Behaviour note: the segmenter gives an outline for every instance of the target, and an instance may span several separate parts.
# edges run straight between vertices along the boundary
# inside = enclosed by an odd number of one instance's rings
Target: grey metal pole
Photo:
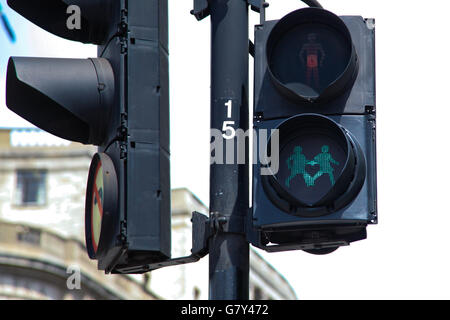
[[[239,129],[247,132],[249,120],[248,93],[248,62],[249,58],[248,31],[248,5],[246,0],[211,0],[209,4],[211,19],[211,128],[220,130],[224,136],[223,164],[213,163],[210,167],[210,215],[216,226],[214,235],[210,238],[209,247],[209,299],[214,300],[245,300],[249,298],[249,245],[246,239],[244,227],[249,205],[249,182],[248,143],[246,147],[245,164],[238,164],[236,159],[237,139],[233,132]],[[230,149],[225,148],[226,144],[231,142],[235,143],[233,150],[235,157],[231,157]],[[225,161],[231,158],[235,161]]]

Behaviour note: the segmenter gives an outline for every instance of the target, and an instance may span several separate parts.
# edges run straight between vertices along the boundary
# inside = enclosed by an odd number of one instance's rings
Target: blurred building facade
[[[89,259],[84,246],[84,206],[86,185],[89,167],[96,148],[62,140],[36,129],[0,129],[0,299],[208,299],[208,258],[195,263],[165,268],[142,275],[106,275],[97,269],[96,262]],[[208,209],[187,189],[172,190],[172,257],[189,255],[191,247],[191,214],[193,210],[208,215]],[[255,250],[251,250],[250,269],[250,299],[296,299],[295,293],[285,279],[262,258]]]

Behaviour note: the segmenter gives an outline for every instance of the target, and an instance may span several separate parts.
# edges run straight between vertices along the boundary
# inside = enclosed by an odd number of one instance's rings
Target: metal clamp
[[[208,247],[209,229],[209,220],[207,216],[197,212],[193,212],[191,221],[192,223],[192,244],[191,255],[187,256],[159,261],[151,262],[141,265],[119,269],[113,269],[112,273],[126,274],[133,273],[142,273],[152,271],[163,267],[172,266],[196,262],[209,253]]]
[[[260,13],[260,24],[263,24],[265,21],[265,10],[269,5],[269,3],[264,0],[246,0],[252,10],[258,13]]]
[[[196,17],[196,19],[200,21],[210,15],[210,11],[209,2],[208,0],[194,0],[194,8],[190,13]],[[250,6],[252,10],[261,14],[261,25],[265,20],[265,10],[269,5],[268,3],[263,0],[242,0],[247,2]]]
[[[211,235],[220,232],[232,233],[245,234],[246,232],[246,218],[238,216],[224,216],[219,213],[215,212],[211,214],[210,219],[210,225]]]
[[[205,18],[210,15],[210,9],[208,0],[194,0],[194,8],[190,13],[195,16],[198,21],[199,21]]]

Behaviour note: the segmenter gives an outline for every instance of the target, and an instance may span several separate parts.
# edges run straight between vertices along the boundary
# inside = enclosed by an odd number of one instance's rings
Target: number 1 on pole
[[[231,99],[229,100],[225,103],[225,105],[227,108],[227,117],[230,118],[232,117],[232,101]]]

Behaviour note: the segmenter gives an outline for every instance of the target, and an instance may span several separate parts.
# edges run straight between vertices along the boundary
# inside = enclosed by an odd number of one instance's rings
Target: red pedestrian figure
[[[318,91],[320,83],[319,74],[319,67],[323,67],[323,62],[325,58],[325,53],[323,49],[321,44],[317,42],[317,37],[315,33],[309,33],[307,37],[308,42],[303,45],[299,54],[302,64],[306,66],[306,84]],[[320,63],[319,60],[319,54],[320,56]]]

